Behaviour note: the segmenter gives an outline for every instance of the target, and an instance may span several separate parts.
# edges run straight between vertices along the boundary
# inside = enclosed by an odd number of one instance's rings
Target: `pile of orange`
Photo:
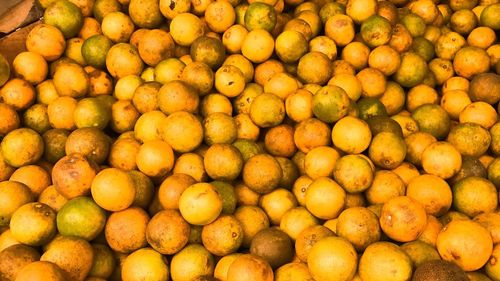
[[[36,25],[26,38],[26,51],[18,54],[10,65],[0,54],[0,281],[137,281],[141,280],[176,281],[401,281],[500,280],[500,126],[498,120],[500,108],[500,1],[494,0],[38,0],[44,11],[43,23]]]

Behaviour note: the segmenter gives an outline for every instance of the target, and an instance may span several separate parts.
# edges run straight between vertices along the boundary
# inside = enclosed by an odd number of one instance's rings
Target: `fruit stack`
[[[37,5],[44,18],[28,28],[20,50],[2,47],[12,34],[0,40],[0,281],[227,281],[485,281],[500,281],[500,123],[498,119],[500,108],[500,4],[499,0],[38,0]]]

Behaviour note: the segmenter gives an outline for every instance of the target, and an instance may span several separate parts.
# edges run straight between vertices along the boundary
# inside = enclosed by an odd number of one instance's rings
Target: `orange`
[[[44,23],[51,25],[60,29],[63,34],[65,38],[71,38],[76,36],[80,30],[83,24],[83,19],[82,10],[78,6],[71,2],[66,0],[62,0],[53,2],[48,6],[46,8],[44,12]]]
[[[324,54],[320,52],[315,51],[311,51],[300,58],[297,67],[297,75],[299,79],[305,83],[312,83],[320,85],[325,85],[327,81],[331,78],[332,72],[332,67],[330,59]]]
[[[276,53],[282,62],[291,63],[298,61],[307,51],[308,46],[307,41],[303,35],[297,31],[292,30],[284,31],[278,35],[276,39],[275,46]]]
[[[462,164],[462,158],[458,150],[448,142],[435,142],[426,147],[422,155],[422,167],[427,173],[435,175],[445,179],[451,178],[455,174],[458,172]]]
[[[257,29],[262,29],[266,30],[270,32],[274,29],[277,20],[276,17],[276,12],[272,6],[272,5],[262,2],[252,2],[248,7],[245,13],[244,19],[245,27],[250,31]]]
[[[283,73],[277,73],[266,83],[264,85],[264,92],[275,94],[284,100],[291,94],[297,91],[299,87],[299,83],[297,79],[289,74]]]
[[[152,66],[156,66],[160,62],[173,56],[175,43],[170,34],[163,30],[159,29],[153,29],[144,33],[144,35],[139,39],[138,46],[138,52],[142,60],[148,65]]]
[[[128,281],[141,279],[148,278],[155,278],[155,280],[168,280],[169,272],[167,264],[167,260],[161,254],[150,248],[144,248],[138,250],[127,256],[123,263],[121,275],[124,281]]]
[[[237,125],[233,117],[224,113],[216,112],[206,117],[203,121],[203,130],[205,143],[209,145],[218,144],[227,144],[231,143],[236,140],[237,134]]]
[[[312,276],[308,268],[307,264],[304,263],[292,262],[282,266],[275,271],[275,280],[278,281],[289,281],[297,279],[302,280],[312,280]]]
[[[320,240],[312,247],[307,259],[307,264],[312,276],[317,280],[328,280],[337,281],[352,280],[356,272],[358,260],[355,249],[350,242],[343,238],[339,237],[327,237]]]
[[[331,130],[328,125],[321,121],[315,118],[310,118],[301,122],[297,125],[294,133],[294,137],[295,143],[298,149],[303,152],[306,153],[315,147],[329,145],[331,142]]]
[[[325,24],[325,35],[334,41],[337,45],[342,47],[347,45],[354,39],[355,35],[355,30],[353,20],[352,18],[346,15],[342,14],[336,14],[330,17],[329,17]]]
[[[8,226],[11,218],[13,214],[18,208],[27,203],[34,201],[34,197],[31,191],[25,184],[13,181],[4,181],[0,183],[0,201],[2,202],[0,210],[0,226]]]
[[[161,13],[168,19],[170,19],[170,20],[174,18],[178,15],[182,13],[187,12],[190,10],[191,6],[191,2],[189,1],[179,1],[175,2],[167,0],[161,0],[159,4]]]
[[[420,173],[418,169],[412,164],[407,162],[403,162],[401,165],[392,170],[392,172],[399,176],[400,178],[404,183],[406,185],[414,178],[420,175]]]
[[[173,151],[171,147],[167,142],[159,140],[151,140],[153,141],[148,141],[141,145],[137,154],[136,159],[137,166],[139,170],[148,176],[153,177],[160,177],[165,175],[172,170],[174,163],[174,155]]]
[[[468,41],[469,45],[485,49],[489,47],[495,42],[496,36],[494,32],[491,28],[484,26],[480,27],[478,27],[472,30],[469,34],[467,38],[467,43]]]
[[[290,125],[282,124],[277,126],[270,128],[265,135],[264,144],[267,151],[274,156],[289,157],[293,156],[297,149],[295,145],[293,137],[294,130]]]
[[[128,42],[132,33],[134,30],[134,25],[130,17],[125,14],[121,12],[110,12],[104,17],[101,23],[102,33],[112,41],[116,43],[121,43]]]
[[[416,177],[410,181],[407,186],[406,195],[423,205],[427,213],[434,216],[440,216],[446,213],[451,206],[452,200],[452,193],[448,184],[442,179],[433,175],[424,174]]]
[[[422,154],[427,147],[431,144],[437,141],[435,137],[429,133],[421,132],[416,132],[405,137],[405,141],[407,149],[406,156],[406,160],[415,165],[420,165],[422,160]]]
[[[104,228],[106,218],[103,210],[91,199],[87,197],[79,197],[71,200],[64,204],[57,214],[57,225],[59,233],[63,235],[79,237],[89,241],[94,239]]]
[[[454,72],[453,67],[451,61],[439,58],[435,58],[429,62],[429,70],[433,73],[436,80],[437,84],[441,85],[442,84],[447,80],[454,76]]]
[[[60,96],[69,96],[75,98],[79,98],[84,96],[89,92],[90,82],[88,74],[85,71],[80,65],[72,63],[66,63],[60,65],[56,70],[53,76],[54,85],[57,91]]]
[[[14,74],[19,77],[35,85],[40,83],[45,80],[48,73],[48,66],[43,56],[37,53],[33,52],[22,52],[17,55],[12,63],[13,65]]]
[[[358,154],[362,152],[367,149],[370,143],[371,139],[371,132],[369,127],[367,123],[360,119],[353,117],[348,116],[341,119],[333,125],[332,134],[332,140],[334,145],[339,148],[343,151],[350,154]]]
[[[365,193],[367,199],[369,203],[374,204],[383,204],[391,199],[396,197],[405,195],[405,191],[406,189],[405,184],[401,178],[397,174],[393,172],[384,170],[381,170],[376,172],[371,186],[367,190]]]
[[[383,205],[380,217],[380,225],[383,232],[395,241],[404,242],[412,241],[418,238],[425,228],[427,223],[427,215],[424,206],[412,198],[405,196],[401,196],[390,199]]]
[[[321,177],[314,180],[308,188],[306,192],[306,196],[305,200],[307,209],[315,216],[322,219],[332,219],[338,216],[344,207],[345,198],[346,194],[342,187],[328,177]]]
[[[450,128],[450,118],[446,111],[441,107],[436,104],[423,104],[417,108],[412,112],[411,116],[417,123],[421,132],[431,133],[436,139],[444,139],[448,135]]]
[[[91,184],[96,174],[98,169],[96,165],[93,161],[89,161],[83,154],[74,153],[61,158],[54,166],[52,172],[52,180],[57,191],[65,197],[69,199],[88,194],[90,191]]]
[[[227,144],[214,144],[208,148],[204,157],[204,163],[205,169],[207,173],[212,179],[216,180],[231,181],[237,178],[242,170],[243,166],[243,160],[240,152],[234,146]]]
[[[28,51],[37,53],[41,55],[48,61],[54,61],[59,58],[63,54],[66,47],[66,42],[62,32],[56,27],[48,24],[41,24],[34,27],[29,33],[26,39],[26,47]]]
[[[199,225],[206,225],[216,220],[222,210],[222,199],[214,186],[208,183],[198,183],[190,186],[182,193],[179,199],[179,209],[185,220],[192,224]]]
[[[74,111],[74,121],[77,128],[97,128],[102,129],[106,128],[111,118],[110,110],[106,106],[100,99],[96,98],[84,98],[79,101]]]
[[[23,281],[40,281],[44,280],[49,281],[62,281],[67,280],[65,274],[60,267],[55,264],[51,262],[45,261],[36,261],[21,268],[16,276],[16,280]]]
[[[487,129],[491,128],[497,121],[498,117],[494,108],[489,104],[485,102],[477,101],[479,102],[474,102],[468,105],[460,112],[459,117],[459,122],[462,123],[470,122],[478,124],[482,126]]]
[[[373,171],[370,162],[365,158],[359,155],[345,155],[336,161],[333,171],[333,175],[335,180],[348,192],[352,193],[356,193],[361,192],[367,189],[372,185],[373,177]]]
[[[18,241],[24,244],[32,246],[40,246],[49,242],[55,235],[57,231],[56,224],[56,212],[46,205],[41,203],[26,203],[17,209],[12,215],[10,222],[10,229],[13,237]]]
[[[185,153],[180,155],[177,160],[172,171],[175,174],[179,173],[183,173],[193,177],[196,181],[201,182],[207,180],[207,174],[203,162],[203,158],[201,155],[194,153]]]
[[[19,272],[23,267],[28,265],[39,260],[40,254],[34,249],[28,246],[22,245],[14,245],[0,252],[0,272],[2,272],[2,277],[10,280],[14,280]]]
[[[234,24],[236,16],[233,6],[229,2],[223,1],[214,1],[208,5],[205,11],[205,20],[209,28],[213,31],[218,33],[222,33]]]
[[[262,63],[271,57],[274,50],[274,39],[270,33],[263,29],[257,29],[249,32],[246,36],[243,42],[241,49],[242,54],[247,58],[254,63]]]
[[[137,48],[130,44],[126,43],[119,43],[112,46],[109,50],[106,57],[106,66],[111,76],[118,79],[124,77],[128,75],[140,75],[143,69],[144,64],[139,55]]]
[[[43,203],[47,205],[56,211],[59,211],[65,203],[69,201],[56,190],[55,186],[51,185],[42,191],[42,192],[38,198],[38,202]]]
[[[265,212],[273,225],[279,225],[283,216],[288,210],[297,206],[297,201],[291,192],[283,188],[279,188],[261,197],[259,204]]]
[[[394,74],[400,66],[400,57],[397,51],[390,47],[391,46],[383,45],[377,47],[370,52],[368,59],[368,63],[370,67],[381,71],[384,75],[388,76]]]
[[[120,100],[113,103],[111,110],[111,126],[114,131],[118,133],[122,133],[133,130],[136,122],[140,115],[140,114],[137,110],[133,105],[131,101],[127,100]]]
[[[334,232],[325,226],[319,225],[315,225],[307,228],[302,231],[298,236],[295,243],[296,244],[295,248],[296,256],[299,260],[305,263],[307,260],[313,246],[319,241],[327,237],[334,236]]]
[[[39,196],[51,183],[51,177],[49,172],[44,169],[40,166],[34,165],[27,165],[16,169],[9,179],[11,181],[19,182],[28,186],[35,197]]]
[[[3,55],[0,55],[0,86],[3,86],[9,79],[11,72],[9,63]]]
[[[91,189],[92,197],[99,206],[108,211],[120,211],[125,209],[131,205],[135,197],[136,190],[134,181],[129,174],[122,170],[114,168],[108,168],[103,170],[102,170],[97,174],[92,182]]]
[[[237,139],[243,139],[248,140],[255,141],[258,139],[260,132],[260,128],[252,121],[251,117],[247,114],[239,114],[234,117],[237,127]]]
[[[214,277],[222,281],[228,280],[227,279],[227,272],[230,266],[235,259],[244,254],[238,253],[234,253],[225,256],[220,259],[217,263],[215,267],[214,273]]]
[[[224,113],[228,115],[232,115],[233,108],[231,102],[228,97],[221,94],[211,94],[204,96],[201,101],[200,108],[201,114],[204,118],[213,113]]]
[[[417,108],[422,105],[427,104],[438,104],[438,95],[437,91],[433,88],[428,86],[424,84],[420,84],[410,89],[407,95],[406,105],[407,111],[413,112]]]
[[[453,66],[457,74],[462,77],[470,79],[472,76],[486,72],[487,72],[490,67],[489,62],[489,57],[485,50],[476,47],[470,46],[461,49],[457,52],[453,60]]]
[[[300,233],[306,229],[310,227],[315,225],[319,225],[318,219],[310,212],[305,208],[300,206],[288,210],[282,217],[280,224],[280,229],[286,233],[294,240],[296,240]]]
[[[457,120],[459,117],[461,111],[470,104],[471,104],[471,100],[467,92],[462,90],[449,90],[444,92],[441,98],[441,107],[449,114],[452,119]]]
[[[179,252],[188,242],[190,227],[177,210],[162,210],[152,217],[148,224],[146,231],[146,237],[149,244],[157,251],[162,254],[169,255]]]
[[[162,123],[160,128],[162,139],[171,145],[172,149],[178,152],[187,152],[193,150],[200,145],[203,139],[203,129],[200,121],[196,116],[187,112],[181,111],[170,114]]]
[[[233,216],[229,215],[223,215],[213,222],[204,226],[201,235],[203,244],[208,251],[217,256],[224,256],[236,252],[242,243],[243,241],[243,229],[240,222]]]
[[[136,207],[132,207],[121,211],[113,212],[108,218],[104,230],[105,240],[111,249],[120,253],[129,253],[141,248],[147,246],[146,233],[146,228],[149,221],[149,216],[143,209]]]
[[[437,237],[441,231],[443,227],[441,223],[436,217],[429,215],[427,218],[427,225],[426,227],[417,240],[419,240],[431,245],[435,247]]]
[[[300,122],[310,118],[313,116],[312,109],[312,97],[313,97],[312,93],[304,89],[300,89],[287,96],[285,103],[285,107],[287,116],[291,119],[296,122]]]
[[[125,170],[131,170],[136,169],[137,165],[136,164],[136,156],[140,147],[140,143],[134,139],[119,139],[111,145],[109,153],[108,162],[111,167],[118,168]]]
[[[159,3],[157,1],[143,0],[130,0],[129,5],[129,14],[133,22],[137,25],[142,28],[149,28],[149,29],[158,27],[162,23],[163,19],[162,14],[159,7]],[[117,7],[120,7],[119,2]]]
[[[493,248],[492,238],[488,231],[479,224],[470,220],[453,220],[452,222],[448,223],[438,236],[436,246],[443,260],[451,261],[458,265],[465,271],[474,271],[484,266],[491,255]]]
[[[28,128],[19,128],[10,132],[2,139],[1,146],[1,151],[5,162],[14,167],[19,167],[37,162],[42,157],[44,146],[43,140],[38,133]]]
[[[478,215],[474,217],[474,221],[478,222],[480,224],[485,228],[490,231],[493,241],[494,244],[497,244],[500,239],[499,224],[500,221],[497,219],[500,217],[500,213],[498,212],[490,212],[492,213],[487,213]]]
[[[275,189],[278,185],[282,177],[283,173],[281,168],[279,164],[273,156],[266,154],[259,154],[254,156],[247,160],[243,167],[242,173],[242,177],[245,184],[251,189],[258,193],[264,194],[270,192]]]
[[[488,131],[479,125],[472,123],[461,123],[452,128],[447,138],[447,139],[463,156],[467,156],[478,157],[482,155],[487,151],[490,146],[491,141],[491,137]]]
[[[251,242],[254,236],[261,230],[269,228],[269,219],[265,212],[260,208],[256,206],[247,205],[243,205],[238,207],[234,213],[234,215],[238,220],[241,224],[243,231],[243,241],[242,246],[246,247],[250,247]]]
[[[170,33],[175,42],[180,45],[184,46],[188,46],[195,41],[198,37],[203,35],[204,31],[203,27],[202,22],[199,18],[194,15],[190,13],[180,13],[173,18],[170,27]]]
[[[340,237],[342,237],[349,241],[353,245],[356,250],[361,251],[363,250],[371,244],[380,240],[381,234],[380,226],[378,220],[378,218],[373,212],[366,208],[362,207],[352,207],[354,208],[349,208],[343,211],[338,218],[336,229],[336,234]]]
[[[385,242],[376,242],[367,247],[359,260],[358,273],[362,280],[367,281],[398,280],[410,280],[412,273],[412,262],[408,256],[400,247],[393,243],[383,241]]]
[[[42,261],[48,261],[57,264],[64,272],[68,279],[83,281],[90,271],[94,258],[93,248],[88,242],[80,238],[69,236],[58,236],[51,241],[46,247],[46,249],[40,259]]]
[[[208,275],[212,276],[214,271],[215,263],[214,258],[211,253],[199,244],[190,244],[183,249],[172,258],[170,266],[171,276],[172,280],[185,281],[195,280],[199,277]]]
[[[36,98],[36,93],[34,87],[27,81],[19,78],[15,78],[6,82],[6,83],[0,90],[0,97],[3,103],[12,106],[16,110],[24,110],[31,106],[34,102]]]
[[[390,22],[385,18],[381,16],[377,15],[372,15],[363,21],[361,25],[361,36],[366,43],[371,47],[375,47],[383,45],[389,42],[391,38],[392,32],[392,27]]]
[[[495,186],[489,181],[483,178],[475,176],[470,176],[460,180],[453,185],[453,205],[456,210],[465,214],[471,217],[474,217],[483,213],[489,213],[495,211],[498,205],[498,198]]]
[[[158,140],[162,139],[162,129],[165,123],[166,115],[160,111],[156,110],[152,110],[142,114],[137,120],[134,126],[134,136],[138,141],[143,142]]]
[[[165,84],[159,89],[158,96],[158,105],[161,111],[168,115],[178,111],[186,111],[191,113],[195,113],[198,109],[199,103],[199,97],[195,88],[194,88],[187,83],[183,81],[179,80],[175,80]]]
[[[401,244],[401,248],[410,258],[415,267],[419,268],[421,265],[430,261],[437,261],[441,259],[437,250],[432,246],[426,243],[419,240],[415,240],[417,241],[408,242],[402,245]]]
[[[102,164],[106,159],[109,153],[109,137],[100,130],[96,128],[82,128],[74,131],[70,134],[66,140],[65,149],[67,155],[74,153],[78,153],[82,154],[90,160],[98,164]]]
[[[11,106],[4,103],[0,103],[0,114],[5,118],[2,118],[2,120],[0,124],[0,135],[4,136],[13,130],[19,128],[20,124],[20,119],[18,114],[15,109]]]
[[[299,18],[292,18],[294,19],[290,19],[284,23],[278,22],[278,23],[277,27],[283,29],[283,31],[296,31],[302,34],[306,39],[307,40],[311,40],[313,36],[313,31],[311,26],[308,22],[303,19]],[[288,18],[284,18],[282,14],[277,18],[281,21],[283,21]]]
[[[270,127],[275,126],[282,122],[285,115],[285,106],[283,101],[277,96],[273,94],[267,93],[263,93],[265,94],[258,95],[253,101],[250,108],[250,116],[253,122],[257,125],[261,127]]]
[[[67,97],[58,97],[49,104],[47,110],[49,121],[52,127],[56,129],[74,130],[76,128],[74,120],[74,112],[76,108],[77,104],[77,100],[74,98],[65,96]]]
[[[237,200],[238,205],[256,206],[259,204],[260,194],[259,194],[252,190],[242,183],[238,183],[234,188],[235,195]]]
[[[250,254],[246,254],[237,257],[229,267],[226,280],[231,281],[245,281],[256,280],[269,281],[274,280],[274,276],[273,271],[270,265],[262,258],[256,255]]]
[[[102,31],[100,27],[100,23],[94,18],[88,16],[83,18],[83,22],[82,27],[78,35],[78,38],[83,38],[81,39],[85,40],[95,35],[102,34]]]
[[[349,16],[358,24],[364,21],[368,18],[376,13],[377,6],[377,2],[372,0],[356,0],[354,1],[350,1],[347,3],[346,10],[346,14]]]
[[[325,146],[319,146],[309,151],[306,155],[304,162],[304,168],[307,175],[314,179],[321,177],[326,177],[331,176],[334,170],[336,163],[340,156],[340,154],[333,148]]]

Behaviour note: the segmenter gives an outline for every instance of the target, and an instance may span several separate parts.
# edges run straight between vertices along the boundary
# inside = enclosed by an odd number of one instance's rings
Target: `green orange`
[[[89,241],[94,239],[104,228],[106,220],[106,215],[103,209],[98,206],[90,197],[77,197],[67,202],[59,211],[56,218],[58,230],[60,234],[68,236],[75,236]]]

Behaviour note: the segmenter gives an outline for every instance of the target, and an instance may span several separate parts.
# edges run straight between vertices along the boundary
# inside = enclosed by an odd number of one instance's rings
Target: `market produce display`
[[[358,281],[500,281],[500,123],[497,118],[500,110],[500,1],[493,0],[38,0],[44,18],[28,32],[23,50],[10,62],[0,53],[0,281]]]

